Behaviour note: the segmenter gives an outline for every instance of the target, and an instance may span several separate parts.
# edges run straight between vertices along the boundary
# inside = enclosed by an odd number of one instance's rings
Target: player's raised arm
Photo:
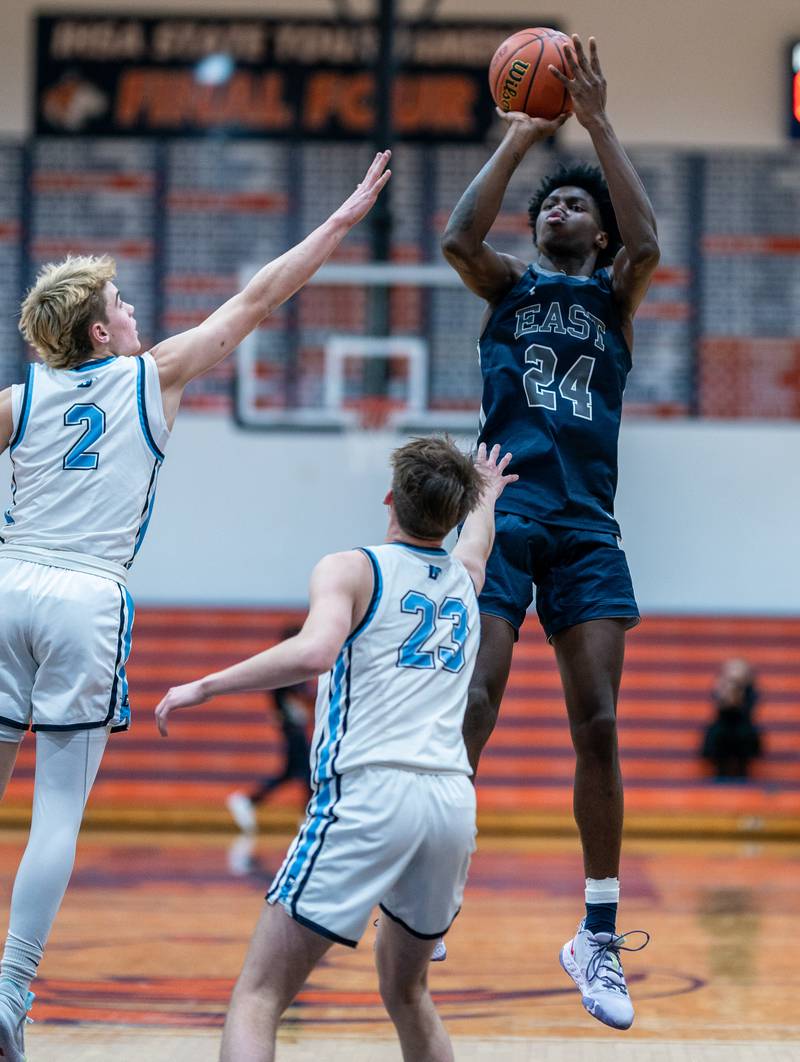
[[[13,429],[12,398],[12,389],[8,388],[0,392],[0,455],[6,450],[10,442]]]
[[[571,72],[571,79],[550,65],[550,71],[565,85],[571,96],[577,120],[587,129],[605,176],[623,244],[613,263],[613,289],[624,320],[632,318],[646,293],[660,257],[654,211],[642,182],[617,137],[606,112],[606,82],[601,70],[595,38],[589,38],[589,57],[585,53],[580,37],[572,35],[574,50],[566,48],[567,64]]]
[[[169,715],[173,710],[201,704],[218,695],[245,691],[288,687],[318,676],[332,667],[344,643],[365,612],[371,596],[373,579],[371,564],[363,553],[354,550],[324,557],[316,566],[311,576],[308,615],[300,632],[271,648],[219,672],[210,674],[198,680],[170,689],[155,710],[157,726],[162,736],[167,736]]]
[[[159,368],[162,392],[170,390],[181,392],[189,381],[207,371],[223,359],[266,318],[303,286],[324,263],[346,235],[370,210],[392,173],[387,168],[391,152],[379,152],[362,181],[344,203],[322,224],[297,245],[262,268],[239,293],[225,303],[198,326],[161,342],[152,351]]]
[[[494,542],[495,528],[495,504],[507,484],[518,481],[519,475],[505,473],[513,454],[507,453],[500,459],[500,445],[494,445],[489,454],[485,444],[481,442],[474,462],[482,475],[484,486],[478,503],[465,520],[458,542],[451,554],[464,564],[472,579],[477,593],[481,592],[485,577],[485,567]]]
[[[525,264],[512,256],[499,253],[486,242],[486,238],[500,210],[509,181],[528,149],[535,143],[552,136],[569,116],[564,114],[552,121],[531,117],[521,112],[504,113],[498,107],[498,113],[508,127],[501,144],[461,197],[451,215],[441,241],[443,254],[468,288],[491,304],[499,301],[525,271]]]

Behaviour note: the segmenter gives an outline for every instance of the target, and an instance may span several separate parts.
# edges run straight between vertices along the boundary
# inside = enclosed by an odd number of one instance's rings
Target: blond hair
[[[104,287],[115,276],[116,266],[113,258],[105,256],[69,256],[60,263],[49,263],[42,267],[32,288],[28,292],[21,306],[20,331],[45,362],[53,368],[67,368],[77,365],[94,351],[88,331],[95,321],[107,322]]]

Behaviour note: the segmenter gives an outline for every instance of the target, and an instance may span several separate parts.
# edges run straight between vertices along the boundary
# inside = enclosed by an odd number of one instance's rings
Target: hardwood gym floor
[[[616,1034],[589,1018],[557,961],[558,950],[579,917],[582,874],[575,840],[486,838],[475,858],[464,909],[448,940],[449,960],[432,968],[432,983],[460,1060],[563,1062],[767,1060],[800,1059],[800,1023],[794,986],[796,967],[793,942],[800,915],[800,844],[630,839],[626,845],[620,930],[649,929],[653,939],[645,951],[628,957],[626,971],[638,1012],[630,1033]],[[266,881],[278,864],[289,837],[263,836],[250,853],[247,843],[225,835],[84,833],[74,878],[43,963],[27,1042],[29,1062],[139,1062],[213,1062],[226,1003],[260,906]],[[376,992],[371,956],[371,932],[356,952],[335,947],[285,1020],[278,1059],[374,1062],[401,1058]],[[0,876],[4,906],[25,836],[22,831],[0,832]]]

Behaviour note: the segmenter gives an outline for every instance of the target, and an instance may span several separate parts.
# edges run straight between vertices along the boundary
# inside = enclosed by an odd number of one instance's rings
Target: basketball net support
[[[279,430],[297,428],[325,430],[344,430],[356,427],[383,427],[398,431],[446,431],[474,435],[477,427],[477,409],[431,409],[429,405],[429,352],[427,340],[418,335],[400,334],[344,333],[333,330],[324,338],[321,390],[318,405],[289,408],[264,403],[258,332],[246,337],[237,350],[236,418],[245,427]],[[444,265],[378,263],[327,263],[308,283],[313,287],[369,289],[389,291],[396,288],[459,289],[462,284],[456,272]],[[403,365],[404,394],[392,393],[389,367]],[[362,390],[352,389],[353,362],[361,362],[364,369]],[[380,391],[373,387],[372,365],[377,365],[387,386]],[[257,270],[250,266],[239,273],[242,287]]]

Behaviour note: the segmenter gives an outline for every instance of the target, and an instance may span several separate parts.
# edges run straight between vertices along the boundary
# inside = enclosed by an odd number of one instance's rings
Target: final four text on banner
[[[369,138],[375,125],[374,64],[379,44],[375,22],[304,19],[212,18],[73,15],[38,16],[37,23],[36,133],[48,135],[69,134],[136,137],[198,135],[221,131],[234,135],[345,139]],[[519,26],[506,22],[436,22],[421,24],[398,22],[395,51],[401,64],[394,90],[394,126],[399,139],[449,141],[482,141],[495,115],[486,79],[489,60],[498,44]]]

